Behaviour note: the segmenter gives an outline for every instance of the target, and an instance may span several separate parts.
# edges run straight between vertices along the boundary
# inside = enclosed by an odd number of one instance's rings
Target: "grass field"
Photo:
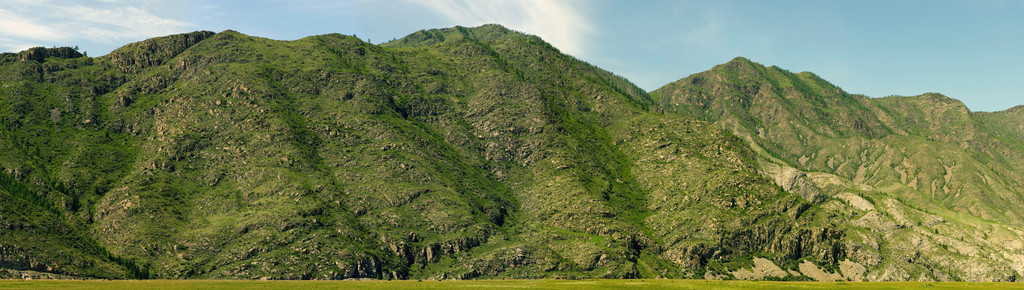
[[[716,281],[694,280],[469,280],[447,281],[322,281],[254,281],[208,280],[118,280],[111,281],[101,280],[0,280],[0,289],[134,289],[138,288],[153,289],[325,289],[329,288],[354,289],[439,289],[462,288],[530,288],[553,289],[609,289],[632,288],[701,289],[898,289],[917,288],[940,289],[1024,289],[1024,283],[976,283],[954,282],[786,282],[762,281]]]

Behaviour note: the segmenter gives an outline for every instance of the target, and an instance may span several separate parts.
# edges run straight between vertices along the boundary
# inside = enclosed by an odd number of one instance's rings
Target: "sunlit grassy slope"
[[[2,224],[17,236],[36,235],[39,239],[1,239],[0,262],[15,270],[95,277],[286,279],[406,278],[726,278],[759,256],[794,270],[801,261],[812,261],[834,272],[844,255],[841,240],[845,234],[818,208],[760,175],[754,153],[742,141],[716,126],[683,115],[651,113],[653,101],[645,92],[624,79],[562,53],[539,38],[492,25],[426,30],[378,47],[351,36],[332,34],[280,42],[230,31],[181,34],[130,44],[103,57],[89,58],[64,49],[40,49],[3,56],[0,66],[0,151],[0,171],[29,210],[47,210],[52,216]],[[46,250],[47,243],[67,244],[72,257]],[[787,279],[807,279],[796,272]]]

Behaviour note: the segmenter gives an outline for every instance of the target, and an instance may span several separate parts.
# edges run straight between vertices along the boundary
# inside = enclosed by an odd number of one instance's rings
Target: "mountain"
[[[269,40],[229,31],[180,34],[132,43],[96,59],[65,49],[37,49],[1,56],[0,131],[0,171],[18,192],[2,208],[25,216],[3,214],[9,232],[38,239],[0,239],[0,265],[17,274],[40,272],[73,276],[122,278],[345,279],[544,278],[729,277],[729,272],[765,258],[795,269],[800,261],[834,269],[844,255],[841,242],[845,233],[819,208],[782,189],[760,174],[755,153],[727,131],[689,117],[651,112],[654,100],[631,82],[559,52],[539,38],[492,25],[426,30],[379,46],[336,33],[288,41]],[[68,257],[47,249],[55,244],[81,256]]]
[[[661,278],[823,280],[1014,280],[1024,273],[1020,225],[1021,109],[992,113],[971,113],[957,101],[938,95],[876,99],[850,95],[809,73],[796,74],[738,59],[647,93],[625,79],[564,54],[541,39],[494,25],[423,30],[378,46],[338,33],[287,41],[269,40],[232,31],[177,34],[129,44],[101,57],[89,58],[69,48],[38,48],[0,55],[0,153],[0,208],[0,278],[349,279]]]
[[[1024,261],[1020,255],[1024,220],[1024,152],[1020,108],[994,113],[971,112],[960,102],[940,94],[930,93],[912,97],[869,98],[848,93],[809,72],[793,73],[777,67],[766,67],[743,58],[738,59],[666,85],[651,93],[661,111],[688,115],[717,124],[735,134],[757,151],[766,175],[774,176],[779,185],[848,218],[846,228],[849,236],[858,237],[847,240],[849,255],[867,266],[867,274],[870,280],[1013,280],[1024,272]]]

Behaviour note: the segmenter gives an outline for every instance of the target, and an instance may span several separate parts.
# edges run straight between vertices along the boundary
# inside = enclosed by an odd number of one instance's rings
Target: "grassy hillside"
[[[53,268],[25,267],[15,258],[0,256],[2,267],[75,276],[230,279],[611,278],[672,277],[729,278],[763,260],[786,267],[779,279],[805,279],[810,270],[835,272],[846,257],[845,232],[829,212],[781,189],[762,175],[756,152],[727,131],[686,116],[650,112],[656,101],[627,80],[563,54],[538,38],[491,25],[422,31],[380,46],[335,33],[282,42],[228,31],[181,34],[135,42],[99,58],[84,57],[68,49],[37,49],[2,56],[0,100],[0,151],[0,166],[10,179],[34,194],[9,196],[2,209],[52,214],[52,219],[27,219],[39,240],[0,240],[20,257],[31,257]],[[40,250],[56,244],[79,250],[82,257],[52,256]],[[75,268],[92,260],[113,261],[122,266]],[[4,214],[3,222],[22,218]]]
[[[820,201],[827,212],[846,217],[849,255],[867,267],[867,278],[874,280],[1014,280],[1024,273],[1024,260],[1018,255],[1024,217],[1023,170],[1019,108],[997,113],[972,113],[959,101],[934,93],[911,97],[870,98],[850,94],[808,72],[793,73],[777,67],[766,67],[741,57],[727,63],[669,84],[650,94],[659,104],[657,111],[685,114],[715,123],[739,136],[759,152],[765,173],[785,189],[799,193],[809,200]]]

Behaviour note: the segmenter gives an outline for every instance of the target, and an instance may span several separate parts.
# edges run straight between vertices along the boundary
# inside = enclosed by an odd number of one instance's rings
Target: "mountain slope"
[[[1013,110],[999,113],[973,113],[958,101],[938,94],[873,99],[847,93],[810,73],[792,73],[776,67],[764,67],[741,57],[727,63],[669,84],[650,94],[659,103],[658,110],[689,115],[715,123],[739,136],[758,151],[767,175],[773,177],[780,186],[816,201],[833,213],[849,216],[849,232],[853,238],[847,240],[850,256],[868,265],[868,278],[883,280],[925,279],[946,280],[1012,280],[1023,273],[1024,264],[1017,253],[1022,246],[1012,241],[1021,237],[1020,229],[1024,220],[1022,184],[1024,152],[1020,146],[1021,130],[1015,130]]]
[[[763,257],[795,270],[804,259],[833,270],[845,258],[844,233],[829,214],[761,176],[755,152],[726,131],[685,116],[649,112],[655,103],[647,94],[624,79],[563,54],[540,39],[491,25],[421,31],[379,47],[337,33],[281,42],[228,31],[180,34],[133,43],[97,59],[62,50],[40,54],[35,50],[4,56],[0,117],[4,123],[0,148],[0,167],[36,194],[19,199],[47,201],[84,240],[93,239],[140,275],[161,278],[299,279],[390,278],[691,277],[723,278]],[[45,270],[67,275],[104,276],[66,267]],[[20,248],[53,242],[6,242]],[[24,255],[46,257],[31,250]]]

